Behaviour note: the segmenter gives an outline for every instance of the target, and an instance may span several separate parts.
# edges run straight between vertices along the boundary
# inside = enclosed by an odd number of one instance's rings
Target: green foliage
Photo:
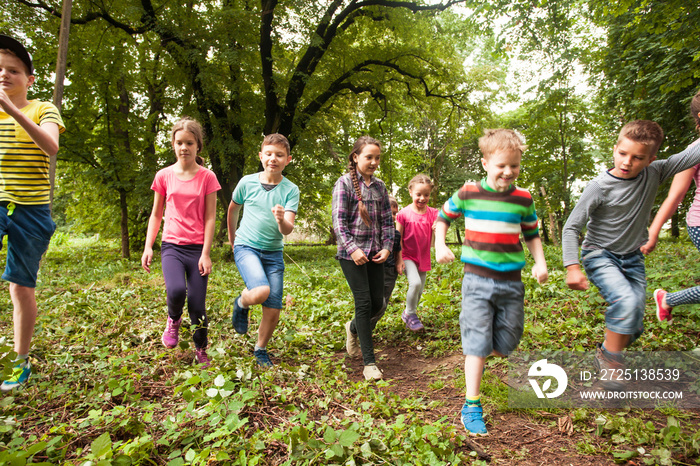
[[[302,187],[300,222],[323,237],[330,231],[325,209],[330,200],[331,187],[346,165],[346,157],[355,138],[369,132],[386,144],[382,175],[391,187],[402,186],[417,171],[429,171],[436,180],[459,167],[460,147],[490,111],[491,98],[499,93],[497,84],[503,77],[502,64],[488,64],[483,58],[481,29],[448,8],[455,3],[394,2],[262,2],[203,0],[161,8],[147,1],[126,1],[104,5],[74,0],[69,46],[69,62],[63,112],[68,128],[61,142],[56,209],[61,221],[78,234],[121,235],[123,255],[142,244],[152,197],[149,185],[157,169],[171,162],[167,133],[171,122],[186,113],[203,123],[207,138],[205,155],[222,186],[218,199],[224,209],[240,176],[257,171],[261,135],[279,131],[291,140],[293,161],[285,174]],[[0,12],[0,21],[10,33],[31,39],[40,76],[49,76],[54,64],[59,15],[49,4],[14,0]],[[32,92],[39,97],[51,94],[51,83],[40,78]],[[463,63],[469,55],[479,60],[479,65],[466,70]]]
[[[233,265],[221,259],[222,249],[214,249],[215,271],[209,283],[210,348],[213,365],[209,372],[192,365],[191,332],[181,332],[181,348],[165,351],[160,342],[165,314],[165,293],[159,270],[146,275],[135,261],[120,260],[117,245],[94,238],[71,238],[57,234],[43,263],[38,290],[40,309],[32,354],[35,375],[25,391],[0,398],[0,460],[5,464],[151,464],[347,464],[452,464],[473,462],[466,440],[453,417],[435,420],[432,410],[446,402],[435,394],[446,389],[465,390],[461,362],[441,377],[426,371],[431,381],[408,396],[391,390],[391,381],[372,384],[350,380],[343,355],[343,324],[352,313],[352,297],[330,247],[289,247],[285,250],[287,306],[270,346],[279,365],[268,372],[257,367],[251,355],[253,336],[237,336],[230,328],[231,301],[243,285]],[[602,451],[619,462],[636,456],[651,464],[700,457],[696,415],[661,406],[657,412],[669,419],[662,427],[648,419],[649,413],[630,411],[620,414],[580,409],[570,413],[576,431],[593,437],[577,446],[581,455],[599,455]],[[539,287],[526,271],[526,331],[520,345],[522,349],[555,348],[587,350],[602,338],[604,304],[594,289],[576,293],[565,288],[563,271],[557,267],[561,249],[547,245],[545,252],[551,270],[550,283]],[[433,266],[419,310],[430,330],[421,336],[407,331],[400,318],[407,285],[400,278],[389,309],[374,334],[378,346],[413,347],[425,360],[461,353],[458,322],[462,270],[458,264]],[[647,261],[649,287],[681,288],[700,273],[691,244],[662,242]],[[650,317],[645,322],[647,330],[634,349],[688,350],[696,347],[696,305],[676,309],[673,328]],[[494,422],[509,410],[507,387],[497,375],[506,368],[504,360],[489,359],[482,387],[488,422]],[[0,294],[0,333],[11,335],[11,306],[7,292]],[[3,372],[10,374],[13,354],[3,340],[0,344]],[[501,453],[508,459],[527,458],[531,453],[521,448]],[[258,309],[252,309],[252,320],[259,319]]]

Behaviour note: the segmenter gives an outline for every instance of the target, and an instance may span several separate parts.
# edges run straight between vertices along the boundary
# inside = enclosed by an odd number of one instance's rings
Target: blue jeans
[[[234,260],[247,289],[250,290],[262,286],[267,286],[270,290],[270,294],[262,306],[274,309],[282,309],[284,268],[283,251],[267,251],[254,248],[244,245],[234,245]]]
[[[23,205],[15,204],[12,213],[8,212],[8,203],[3,201],[0,205],[0,246],[4,235],[8,238],[6,267],[1,279],[23,286],[32,288],[36,287],[37,276],[42,256],[48,247],[56,226],[51,217],[49,205]]]
[[[588,278],[599,290],[608,305],[605,315],[606,328],[613,332],[624,335],[630,335],[630,344],[640,336],[643,330],[643,319],[646,303],[646,282],[644,260],[643,254],[638,250],[632,253],[624,255],[615,254],[604,249],[581,251],[581,260]]]
[[[491,354],[494,350],[504,355],[510,354],[518,345],[524,329],[524,284],[520,281],[498,280],[466,272],[463,279],[462,288],[462,302],[459,320],[461,332],[463,352],[466,355],[485,357]]]

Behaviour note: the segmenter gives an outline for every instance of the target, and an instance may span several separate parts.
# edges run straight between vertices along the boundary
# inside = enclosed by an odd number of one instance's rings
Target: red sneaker
[[[662,289],[656,289],[653,294],[656,307],[656,316],[659,321],[667,321],[670,323],[672,320],[672,309],[665,309],[662,304],[667,293],[667,292]]]

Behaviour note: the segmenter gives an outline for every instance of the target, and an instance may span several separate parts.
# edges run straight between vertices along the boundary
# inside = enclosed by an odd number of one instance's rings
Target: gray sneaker
[[[625,388],[624,377],[625,365],[621,356],[617,358],[606,355],[603,351],[601,344],[597,344],[596,353],[594,363],[598,372],[599,386],[605,390],[612,391],[623,391]]]

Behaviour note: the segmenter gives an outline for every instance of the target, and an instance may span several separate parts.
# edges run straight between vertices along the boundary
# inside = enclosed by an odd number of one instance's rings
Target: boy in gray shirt
[[[642,334],[646,296],[646,281],[643,255],[639,248],[647,242],[649,218],[659,184],[677,173],[700,163],[700,144],[689,148],[664,160],[654,160],[664,136],[658,123],[646,120],[634,120],[623,127],[614,148],[614,167],[602,173],[588,184],[565,224],[563,234],[563,263],[567,270],[566,284],[573,290],[588,290],[589,280],[597,287],[608,305],[605,315],[606,329],[604,342],[598,346],[596,354],[598,369],[624,369],[621,351]],[[581,260],[588,278],[582,273],[577,255],[579,234],[586,227],[586,235],[581,248]],[[607,380],[600,385],[609,390],[622,390],[625,386],[621,380]]]

